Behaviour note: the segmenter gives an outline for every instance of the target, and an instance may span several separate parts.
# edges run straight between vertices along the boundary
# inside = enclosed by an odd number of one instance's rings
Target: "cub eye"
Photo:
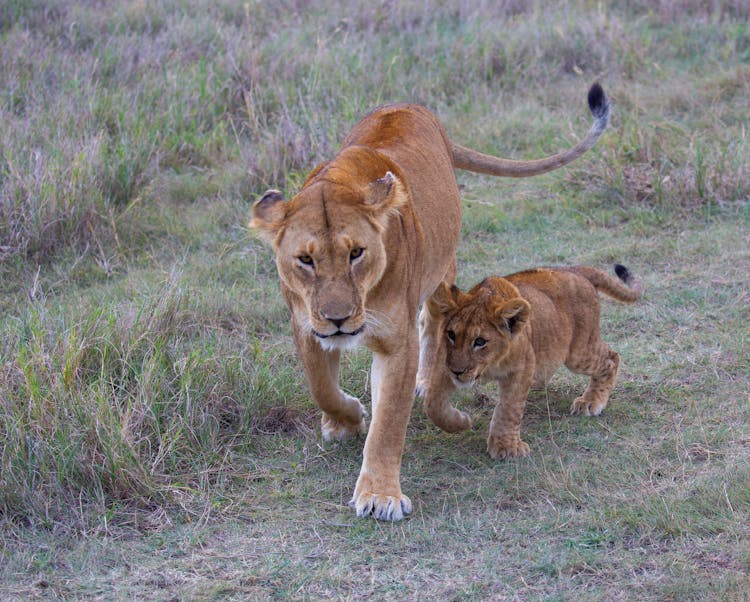
[[[446,333],[447,338],[453,343],[455,343],[455,332],[452,330],[447,330]]]
[[[351,249],[350,254],[350,260],[354,260],[362,256],[363,252],[364,252],[364,248],[360,247],[355,247]]]
[[[308,266],[312,266],[314,262],[312,257],[310,255],[304,254],[297,257],[298,261],[302,264]]]
[[[473,344],[474,348],[478,349],[484,347],[487,343],[487,342],[483,337],[478,337],[474,340]]]

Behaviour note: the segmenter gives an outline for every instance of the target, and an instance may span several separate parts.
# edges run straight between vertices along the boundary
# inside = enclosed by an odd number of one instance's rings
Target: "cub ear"
[[[498,330],[505,330],[509,331],[512,337],[519,333],[524,327],[529,320],[530,312],[530,306],[528,302],[520,297],[517,297],[498,304],[494,309],[494,323]]]
[[[286,215],[286,204],[280,191],[276,190],[269,190],[252,205],[252,218],[250,222],[250,227],[258,230],[261,236],[269,242],[273,242],[283,225]]]
[[[454,285],[450,286],[445,282],[441,282],[433,294],[427,301],[427,307],[430,313],[434,317],[439,317],[448,313],[457,307],[457,298],[460,293],[459,289]]]
[[[364,205],[384,211],[394,209],[406,203],[407,199],[407,195],[403,184],[391,171],[387,171],[383,177],[376,180],[367,185],[365,192],[365,198]]]

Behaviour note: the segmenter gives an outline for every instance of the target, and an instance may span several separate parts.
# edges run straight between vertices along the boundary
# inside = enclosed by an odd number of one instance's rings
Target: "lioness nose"
[[[353,312],[353,308],[348,304],[330,304],[321,311],[322,316],[338,328],[340,328],[351,316]]]

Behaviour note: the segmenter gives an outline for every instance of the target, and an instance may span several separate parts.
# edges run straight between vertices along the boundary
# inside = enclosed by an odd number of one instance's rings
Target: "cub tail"
[[[614,277],[596,268],[585,266],[579,266],[570,269],[584,277],[600,292],[615,300],[626,303],[634,303],[642,297],[644,291],[644,287],[641,279],[635,275],[626,267],[620,264],[614,264],[614,270],[617,278]]]

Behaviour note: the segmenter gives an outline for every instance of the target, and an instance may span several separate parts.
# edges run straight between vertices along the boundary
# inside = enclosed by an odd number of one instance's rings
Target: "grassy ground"
[[[285,2],[101,3],[13,0],[0,6],[0,595],[4,599],[421,599],[744,600],[750,595],[750,309],[750,122],[750,4],[745,3],[561,1],[552,10],[532,2]],[[496,463],[484,452],[486,430],[497,390],[484,385],[456,400],[476,418],[473,431],[451,437],[430,426],[416,402],[407,438],[401,484],[416,506],[412,518],[394,525],[356,519],[346,506],[359,470],[362,441],[324,446],[294,351],[271,252],[245,229],[251,202],[269,186],[293,193],[316,162],[330,156],[353,123],[379,102],[418,101],[437,111],[455,141],[503,155],[529,159],[565,148],[588,128],[585,91],[598,78],[612,96],[613,124],[592,152],[564,171],[514,182],[459,173],[465,204],[459,283],[468,286],[485,276],[542,264],[622,262],[645,279],[646,297],[634,307],[603,303],[602,334],[622,356],[620,376],[607,411],[599,418],[570,418],[566,410],[585,382],[561,370],[547,390],[533,392],[522,429],[533,453],[519,462]],[[368,400],[368,354],[363,350],[345,358],[344,387]]]

